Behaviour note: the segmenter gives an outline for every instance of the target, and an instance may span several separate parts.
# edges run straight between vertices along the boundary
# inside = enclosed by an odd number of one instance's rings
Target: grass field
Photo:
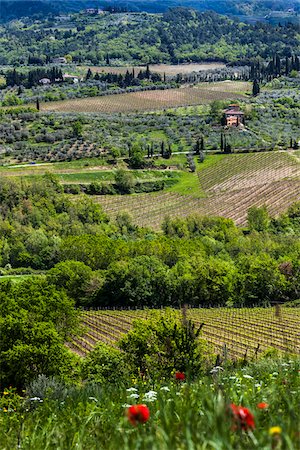
[[[247,82],[241,82],[223,81],[225,82],[207,83],[201,83],[193,87],[184,87],[176,89],[157,90],[108,95],[99,97],[92,97],[45,103],[41,105],[41,111],[74,112],[95,112],[104,113],[123,112],[148,111],[158,110],[173,107],[206,104],[214,100],[221,100],[242,98],[246,92],[250,92],[251,84]]]
[[[83,184],[89,184],[93,182],[101,182],[114,183],[115,177],[116,169],[110,169],[109,166],[100,167],[91,163],[90,167],[72,165],[72,162],[68,167],[68,163],[58,163],[56,164],[49,164],[23,167],[19,166],[12,169],[4,168],[0,169],[0,175],[4,177],[21,177],[29,180],[33,180],[49,172],[55,174],[61,183],[66,184],[70,183],[74,184],[78,183]],[[188,174],[174,170],[140,170],[136,169],[130,171],[136,182],[157,181],[162,180],[177,179],[179,180]]]
[[[178,183],[163,192],[128,196],[118,196],[94,197],[103,207],[106,212],[113,217],[121,210],[126,210],[131,214],[135,222],[141,226],[147,226],[159,229],[165,216],[176,217],[183,217],[197,213],[203,215],[216,215],[231,218],[239,225],[246,225],[247,211],[251,206],[261,206],[266,205],[271,216],[284,212],[293,203],[300,200],[300,163],[291,155],[279,152],[270,152],[268,153],[233,155],[209,155],[203,165],[197,163],[197,174],[184,173]]]
[[[210,343],[216,353],[223,353],[225,344],[229,358],[243,357],[246,353],[249,358],[271,348],[285,352],[300,353],[300,309],[294,308],[281,307],[279,312],[271,308],[251,308],[234,309],[230,308],[194,309],[188,309],[188,316],[198,325],[204,323],[202,336]],[[147,318],[151,314],[151,310],[124,310],[120,311],[105,310],[101,311],[86,311],[82,313],[82,323],[85,328],[85,332],[81,338],[76,338],[69,346],[79,354],[84,355],[92,349],[100,341],[108,343],[115,346],[119,338],[129,330],[134,319]]]

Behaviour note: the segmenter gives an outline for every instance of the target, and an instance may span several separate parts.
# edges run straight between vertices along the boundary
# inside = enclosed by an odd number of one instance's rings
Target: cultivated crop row
[[[200,184],[205,192],[212,194],[219,192],[230,191],[256,186],[260,184],[264,184],[282,180],[288,178],[300,177],[300,166],[296,159],[286,153],[274,152],[269,153],[264,153],[240,155],[231,155],[221,160],[212,166],[198,173]]]
[[[59,111],[64,112],[97,112],[101,113],[124,112],[147,111],[162,109],[173,107],[205,104],[215,100],[223,100],[233,98],[241,98],[244,96],[233,92],[236,90],[230,84],[223,83],[219,84],[211,84],[201,85],[197,87],[186,87],[175,89],[153,90],[110,95],[98,97],[92,97],[47,103],[43,104],[43,110]],[[237,90],[249,88],[244,82],[242,86],[238,85]]]
[[[159,229],[165,216],[176,217],[185,217],[192,214],[210,215],[221,216],[233,219],[237,225],[245,225],[247,218],[247,212],[250,207],[266,205],[271,215],[276,215],[284,211],[300,198],[300,180],[297,179],[293,180],[285,180],[246,187],[242,189],[218,193],[207,198],[202,198],[198,199],[193,197],[171,192],[166,192],[155,194],[144,194],[132,196],[112,196],[98,197],[97,200],[103,207],[104,211],[108,213],[111,217],[115,217],[119,211],[127,211],[132,215],[134,222],[142,226],[149,226],[155,229]]]
[[[202,336],[211,346],[216,353],[225,352],[232,358],[243,357],[246,353],[250,358],[268,349],[272,348],[285,352],[300,353],[300,311],[296,309],[283,307],[279,308],[268,308],[238,309],[226,308],[204,309],[188,309],[188,316],[197,325],[204,323]],[[82,355],[90,351],[100,341],[115,346],[122,335],[130,330],[134,319],[147,319],[153,314],[151,310],[98,310],[94,311],[84,311],[82,315],[83,335],[69,344],[71,349]],[[161,310],[161,314],[166,314],[165,310]],[[178,311],[179,318],[181,313]]]

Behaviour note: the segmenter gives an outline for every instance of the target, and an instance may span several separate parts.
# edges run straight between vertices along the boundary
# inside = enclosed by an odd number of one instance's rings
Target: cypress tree
[[[93,75],[91,69],[89,68],[86,75],[86,80],[93,78]]]
[[[200,144],[199,139],[198,139],[195,146],[194,151],[195,149],[195,154],[198,155],[199,155],[200,151]]]
[[[258,82],[256,78],[253,83],[252,92],[252,93],[254,97],[258,95],[260,92],[260,87]]]
[[[289,72],[289,60],[288,56],[286,56],[285,61],[285,75],[288,76]]]
[[[36,108],[39,112],[40,110],[40,105],[39,98],[37,98],[36,101]]]
[[[148,63],[146,67],[145,78],[149,79],[150,77],[151,71],[150,73],[149,65]]]
[[[221,137],[220,146],[221,151],[225,150],[224,149],[224,137],[223,133],[221,133]]]
[[[275,64],[276,70],[276,75],[280,75],[281,73],[281,61],[279,56],[277,54],[275,60],[276,62],[276,66]]]
[[[202,135],[200,142],[200,150],[203,151],[204,149],[204,139]]]

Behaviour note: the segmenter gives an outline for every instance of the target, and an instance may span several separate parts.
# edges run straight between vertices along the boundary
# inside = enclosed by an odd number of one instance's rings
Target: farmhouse
[[[86,10],[85,8],[85,13],[88,14],[97,14],[99,15],[104,14],[104,11],[98,8],[97,9],[95,8],[87,8]]]
[[[55,57],[57,58],[52,58],[52,63],[59,64],[66,64],[67,62],[66,58],[64,57]]]
[[[39,80],[39,83],[43,85],[46,85],[51,83],[51,80],[48,78],[43,78]]]
[[[63,81],[67,82],[71,82],[75,84],[79,82],[80,81],[79,77],[74,75],[70,75],[66,73],[66,74],[63,75]]]
[[[240,110],[240,106],[236,104],[232,104],[223,112],[225,113],[226,123],[227,126],[237,126],[241,124],[244,124],[244,112]]]

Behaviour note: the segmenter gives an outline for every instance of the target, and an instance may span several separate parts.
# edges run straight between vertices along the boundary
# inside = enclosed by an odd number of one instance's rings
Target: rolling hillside
[[[137,224],[159,229],[165,216],[176,217],[184,217],[191,214],[212,215],[232,218],[239,225],[246,225],[247,210],[252,206],[259,206],[266,205],[270,214],[275,215],[283,212],[293,203],[300,200],[300,163],[296,156],[281,152],[234,155],[225,156],[214,164],[202,170],[199,164],[197,174],[190,174],[194,184],[198,182],[199,192],[204,191],[206,198],[198,198],[194,195],[184,195],[175,187],[161,193],[124,196],[100,196],[95,199],[100,203],[108,214],[114,216],[121,210],[128,211]]]

